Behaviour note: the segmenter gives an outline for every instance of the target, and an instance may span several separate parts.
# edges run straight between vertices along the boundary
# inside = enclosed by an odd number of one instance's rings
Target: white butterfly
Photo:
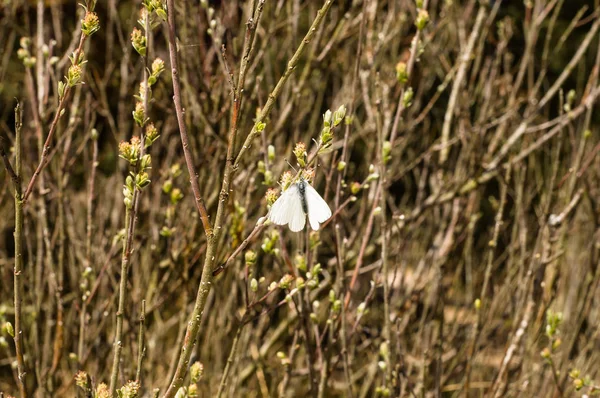
[[[313,230],[319,230],[320,224],[331,218],[332,212],[328,205],[315,189],[304,179],[300,179],[299,181],[290,185],[275,202],[272,206],[268,216],[270,221],[278,225],[284,225],[288,224],[291,231],[296,232],[301,231],[305,227],[307,215],[309,220],[310,225]]]

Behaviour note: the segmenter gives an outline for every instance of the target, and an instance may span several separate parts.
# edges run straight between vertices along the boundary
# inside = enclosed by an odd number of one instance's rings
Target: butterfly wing
[[[305,194],[308,211],[308,216],[311,227],[315,231],[319,229],[319,224],[324,222],[330,218],[332,214],[331,210],[328,205],[325,201],[319,194],[308,182],[305,186]]]
[[[297,184],[292,184],[273,204],[269,213],[269,220],[275,224],[280,225],[289,225],[290,230],[296,232],[303,229],[306,221],[306,216],[303,210],[299,191]]]

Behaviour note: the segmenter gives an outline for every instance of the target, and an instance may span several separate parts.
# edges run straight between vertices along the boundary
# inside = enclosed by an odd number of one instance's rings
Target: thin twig
[[[23,341],[22,318],[23,280],[23,205],[21,188],[22,158],[21,150],[22,140],[22,110],[18,102],[15,108],[15,130],[16,134],[15,143],[15,169],[14,174],[16,175],[15,184],[14,200],[15,210],[15,226],[14,235],[15,253],[14,276],[14,299],[15,317],[14,340],[17,360],[18,384],[19,391],[21,398],[27,398],[27,392],[25,379],[27,372],[26,365],[24,359]]]
[[[145,323],[146,305],[146,301],[142,299],[141,314],[140,312],[139,322],[138,345],[138,356],[137,363],[136,380],[141,387],[142,379],[141,375],[143,367],[143,361],[145,354],[146,349],[145,346]]]

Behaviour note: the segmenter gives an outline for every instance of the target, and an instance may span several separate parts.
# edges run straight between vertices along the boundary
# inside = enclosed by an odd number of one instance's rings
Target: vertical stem
[[[22,251],[23,233],[23,215],[22,186],[21,182],[22,172],[21,151],[22,135],[21,137],[22,115],[20,104],[15,107],[15,129],[16,133],[15,144],[15,171],[17,178],[14,185],[15,189],[14,197],[15,203],[15,228],[14,235],[15,253],[14,276],[14,298],[15,320],[15,330],[14,340],[17,360],[18,382],[19,391],[21,398],[26,398],[27,394],[25,382],[26,369],[24,359],[22,321],[22,306],[23,284],[22,274],[23,272],[23,255]]]
[[[91,170],[89,181],[87,204],[86,246],[86,265],[90,268],[92,265],[92,243],[93,221],[93,202],[95,191],[95,179],[98,160],[98,138],[96,134],[92,132],[93,150]],[[85,343],[85,327],[87,308],[87,299],[82,299],[82,304],[80,316],[80,324],[78,346],[78,359],[81,363],[83,356],[83,351]]]
[[[145,300],[142,300],[141,315],[140,313],[139,323],[138,350],[138,358],[137,365],[136,380],[141,387],[141,376],[143,361],[145,354],[145,320],[146,304]]]
[[[240,335],[243,328],[246,323],[245,314],[238,328],[234,339],[232,345],[227,361],[225,369],[220,381],[219,388],[217,394],[217,398],[221,397],[228,383],[226,383],[231,367],[232,363],[233,363],[239,340]]]
[[[114,346],[114,353],[110,384],[110,390],[113,396],[116,396],[116,388],[118,380],[120,355],[121,357],[122,343],[123,320],[127,289],[127,278],[133,231],[134,215],[134,209],[127,208],[125,216],[126,223],[125,227],[126,235],[123,246],[121,269],[121,277],[119,291],[119,300],[117,313],[116,315],[117,319]],[[135,204],[135,196],[133,202]]]
[[[167,1],[168,15],[168,32],[169,52],[173,89],[173,98],[184,156],[190,179],[189,180],[194,195],[195,203],[201,219],[206,236],[209,239],[212,233],[212,228],[206,208],[201,193],[198,181],[198,176],[190,148],[189,139],[185,123],[181,98],[181,92],[178,67],[176,43],[175,8],[174,1]]]
[[[376,102],[377,106],[376,125],[378,131],[379,143],[380,175],[382,188],[379,197],[380,201],[379,205],[381,209],[381,249],[382,271],[384,298],[384,315],[383,336],[387,345],[388,354],[385,358],[386,364],[386,381],[385,385],[390,389],[392,382],[392,365],[396,363],[391,359],[391,341],[390,308],[389,303],[390,297],[388,255],[388,245],[386,236],[387,230],[386,199],[387,185],[386,170],[386,160],[384,157],[384,149],[385,141],[381,118],[381,101],[378,97]]]

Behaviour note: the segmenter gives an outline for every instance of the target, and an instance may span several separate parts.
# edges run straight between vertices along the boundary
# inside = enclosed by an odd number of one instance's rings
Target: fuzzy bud
[[[75,377],[75,381],[76,385],[84,389],[88,389],[88,374],[84,371],[79,370],[76,374]]]
[[[144,143],[145,147],[146,148],[150,147],[160,136],[157,129],[156,128],[153,123],[149,123],[146,128],[145,133],[145,139]]]
[[[286,171],[281,177],[281,178],[280,184],[284,190],[286,190],[292,183],[294,177],[290,171]]]
[[[268,189],[265,195],[265,196],[267,203],[268,206],[272,206],[273,204],[277,199],[279,195],[278,192],[278,190],[276,189],[270,188],[272,189]]]
[[[140,127],[144,125],[146,121],[144,105],[141,101],[137,101],[135,109],[132,113],[134,121],[140,126]]]
[[[134,28],[131,34],[131,41],[132,45],[137,52],[142,56],[146,56],[146,38],[142,31],[136,28]]]
[[[118,390],[119,396],[119,397],[124,398],[137,398],[139,393],[140,386],[139,382],[135,381],[129,381],[129,382],[125,384],[122,388]]]
[[[291,282],[292,282],[294,278],[291,275],[287,274],[280,279],[278,286],[281,289],[287,289],[291,286]]]
[[[104,383],[100,383],[96,389],[95,397],[98,398],[110,398],[111,394],[110,395],[109,387]]]
[[[150,86],[151,86],[156,83],[160,75],[164,70],[165,69],[165,65],[163,60],[159,58],[156,58],[153,62],[151,68],[151,74],[148,79],[148,82]]]
[[[87,36],[91,36],[93,33],[97,32],[100,28],[99,18],[98,18],[97,14],[93,12],[87,11],[84,18],[81,22],[82,23],[81,28],[82,32]]]
[[[203,375],[204,371],[203,364],[197,361],[191,366],[190,371],[190,375],[192,383],[196,383],[199,382]]]
[[[406,83],[408,80],[408,75],[407,66],[405,62],[398,62],[396,65],[396,73],[397,81],[400,83]]]
[[[295,146],[294,150],[293,152],[297,159],[300,166],[301,167],[306,167],[307,155],[306,149],[306,145],[302,142],[298,142]]]
[[[66,80],[67,78],[67,86],[72,87],[80,83],[81,83],[82,75],[82,68],[79,64],[74,64],[70,66],[68,70]]]

